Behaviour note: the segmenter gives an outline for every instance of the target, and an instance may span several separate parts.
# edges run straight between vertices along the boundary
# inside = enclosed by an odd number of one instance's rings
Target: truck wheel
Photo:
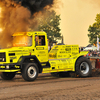
[[[34,63],[30,63],[25,66],[23,66],[22,71],[22,77],[25,79],[23,80],[29,81],[33,81],[37,78],[38,74],[38,68],[36,64]]]
[[[80,77],[86,77],[91,76],[92,70],[91,62],[89,61],[90,60],[85,57],[81,57],[81,59],[80,57],[76,63],[76,67],[75,65],[76,70],[76,74]]]
[[[5,80],[10,80],[14,78],[16,73],[14,72],[2,72],[1,74],[1,78]]]

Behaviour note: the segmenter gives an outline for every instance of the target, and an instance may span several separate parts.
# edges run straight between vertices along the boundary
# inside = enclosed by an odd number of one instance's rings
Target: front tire
[[[10,80],[14,78],[16,73],[14,72],[2,72],[1,74],[1,78],[5,80]]]
[[[82,57],[77,60],[75,68],[76,68],[76,74],[80,77],[87,77],[91,76],[92,70],[91,62],[89,61],[90,60],[85,57]]]
[[[25,66],[23,66],[22,71],[22,77],[25,79],[23,80],[29,81],[33,81],[37,78],[38,74],[38,68],[36,64],[34,63],[30,63]]]

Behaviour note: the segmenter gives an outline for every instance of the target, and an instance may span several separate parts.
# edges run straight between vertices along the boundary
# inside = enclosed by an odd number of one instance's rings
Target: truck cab
[[[21,33],[23,32],[19,33],[14,33],[13,36],[14,39],[13,44],[14,42],[13,47],[15,47],[17,49],[23,49],[28,51],[28,54],[26,54],[27,56],[29,55],[33,56],[31,55],[35,55],[38,59],[40,62],[47,62],[48,60],[48,44],[46,40],[47,40],[47,37],[45,32],[29,32]],[[42,59],[43,58],[45,59]]]

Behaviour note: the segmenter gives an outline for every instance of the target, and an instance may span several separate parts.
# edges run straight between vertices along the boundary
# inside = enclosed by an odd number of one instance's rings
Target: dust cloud
[[[43,10],[47,6],[49,6],[49,8],[52,8],[54,3],[54,0],[0,0],[0,31],[1,29],[0,34],[0,46],[1,48],[5,48],[9,46],[7,45],[11,45],[12,41],[12,37],[11,37],[13,33],[18,32],[25,32],[30,30],[31,25],[33,25],[33,30],[37,29],[36,28],[37,20],[33,20],[37,17],[35,13],[37,13]]]

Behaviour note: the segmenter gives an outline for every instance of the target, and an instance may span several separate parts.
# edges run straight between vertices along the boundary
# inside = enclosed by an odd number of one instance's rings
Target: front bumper
[[[0,69],[0,72],[19,72],[20,70],[21,69],[9,70],[5,70],[7,69],[3,70]]]
[[[18,65],[15,63],[16,64],[12,63],[14,64],[0,64],[0,72],[16,72],[20,71],[20,65]]]

